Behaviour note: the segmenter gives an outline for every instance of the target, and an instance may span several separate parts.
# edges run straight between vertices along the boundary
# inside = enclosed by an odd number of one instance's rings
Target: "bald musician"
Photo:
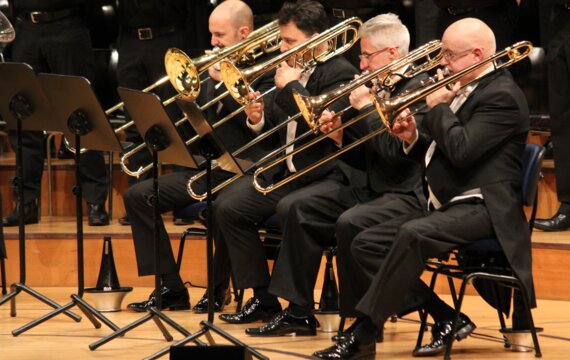
[[[148,200],[153,194],[152,178],[131,186],[124,195],[125,208],[130,219],[137,261],[139,276],[154,275],[153,238],[153,220],[151,206]],[[243,1],[233,0],[223,2],[214,9],[209,19],[209,28],[212,46],[221,48],[232,45],[248,36],[253,29],[253,13]],[[159,223],[162,288],[162,307],[171,310],[190,309],[188,292],[179,274],[170,243],[162,218]],[[187,170],[160,176],[159,181],[160,195],[158,204],[161,214],[196,202],[186,191],[189,178],[197,173],[197,169],[185,169]],[[256,134],[246,125],[246,116],[242,113],[215,129],[217,133],[231,153],[251,140]],[[214,267],[220,271],[215,274],[221,284],[220,296],[216,300],[215,310],[220,311],[227,299],[226,292],[229,281],[229,270],[226,258],[222,251],[217,251],[215,261],[222,265]],[[213,80],[204,82],[198,102],[204,103],[225,91],[219,72],[214,66],[207,70]],[[217,105],[211,106],[205,114],[209,122],[213,123],[229,114],[238,108],[238,104],[228,96]],[[154,306],[156,299],[152,293],[148,300],[129,304],[128,308],[135,311],[144,311],[149,306]],[[254,159],[261,157],[265,152],[255,145],[246,155]],[[213,175],[215,184],[226,179],[232,175],[216,171]],[[196,304],[195,310],[201,312],[207,310],[207,302],[204,298]],[[194,184],[200,193],[205,187],[205,179]],[[259,89],[264,91],[267,84],[258,83]]]
[[[463,76],[449,90],[444,87],[429,95],[426,100],[429,109],[418,128],[413,117],[394,124],[393,131],[404,142],[402,151],[425,167],[425,176],[430,195],[429,200],[431,210],[428,214],[406,222],[398,230],[386,225],[364,232],[354,239],[351,250],[358,267],[373,277],[371,285],[356,306],[359,323],[350,334],[331,347],[314,353],[315,357],[323,359],[350,359],[371,356],[375,353],[375,337],[388,317],[399,310],[401,302],[409,293],[417,289],[427,291],[426,286],[419,278],[424,268],[426,259],[439,256],[483,238],[496,236],[517,276],[521,279],[529,294],[533,294],[530,240],[527,223],[521,208],[520,194],[521,160],[528,130],[528,110],[525,98],[507,70],[494,71],[491,63]],[[447,28],[442,39],[443,58],[440,65],[449,68],[451,75],[495,53],[495,37],[490,28],[479,20],[468,18],[456,22]],[[444,307],[435,295],[424,306],[428,308],[438,307],[439,318],[432,329],[432,342],[414,351],[414,356],[427,356],[442,352],[451,335],[451,327],[454,311]],[[458,324],[457,338],[465,338],[476,326],[463,314]],[[462,88],[462,85],[485,74],[488,76]],[[530,300],[534,305],[534,295]]]

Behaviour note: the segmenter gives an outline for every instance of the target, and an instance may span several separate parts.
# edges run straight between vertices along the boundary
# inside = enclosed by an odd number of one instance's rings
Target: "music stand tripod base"
[[[184,336],[191,336],[192,334],[167,316],[161,310],[161,288],[160,253],[159,248],[160,242],[157,222],[160,217],[158,179],[158,154],[161,153],[161,160],[195,168],[197,165],[180,136],[177,130],[165,111],[158,97],[154,94],[120,87],[118,91],[134,121],[139,132],[144,135],[146,144],[152,154],[153,195],[151,204],[153,209],[154,229],[153,233],[154,243],[155,304],[146,309],[148,313],[143,317],[105,337],[89,345],[90,350],[94,350],[117,337],[121,336],[148,321],[153,320],[163,335],[166,341],[173,341],[172,336],[161,321],[162,320]],[[198,345],[206,345],[202,342],[196,340]]]
[[[11,292],[0,300],[0,305],[10,300],[11,304],[10,317],[16,317],[16,297],[20,292],[25,292],[53,308],[58,309],[61,305],[32,289],[26,285],[26,263],[25,238],[23,172],[22,130],[29,130],[41,131],[46,130],[50,131],[56,129],[49,126],[53,126],[54,113],[45,95],[33,70],[28,64],[20,63],[0,63],[0,72],[0,114],[7,123],[9,129],[16,129],[17,137],[16,162],[16,176],[14,184],[18,189],[18,195],[17,199],[19,211],[19,242],[20,276],[19,282],[11,285]],[[68,310],[63,313],[78,323],[82,318]]]
[[[112,129],[87,79],[80,77],[49,74],[39,74],[38,78],[47,97],[53,106],[55,117],[56,130],[63,132],[68,139],[72,139],[75,150],[75,163],[76,185],[73,192],[76,197],[77,254],[78,274],[78,289],[77,294],[72,294],[70,302],[19,328],[12,331],[12,335],[16,336],[76,306],[80,309],[97,329],[101,327],[101,322],[113,330],[117,330],[118,326],[103,315],[83,299],[84,287],[83,217],[82,200],[81,172],[80,168],[81,160],[81,142],[84,137],[86,148],[96,150],[121,150],[121,146]]]

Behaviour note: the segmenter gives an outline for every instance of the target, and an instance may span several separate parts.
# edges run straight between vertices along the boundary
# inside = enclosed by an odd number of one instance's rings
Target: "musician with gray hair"
[[[506,69],[494,71],[493,64],[489,63],[460,76],[450,89],[442,86],[427,96],[426,102],[429,109],[419,124],[405,112],[393,126],[393,131],[403,144],[400,151],[423,166],[429,197],[430,211],[406,222],[396,231],[388,224],[370,228],[355,237],[350,250],[359,268],[373,276],[370,286],[355,306],[360,321],[350,336],[332,347],[315,353],[316,357],[324,359],[350,359],[375,354],[375,343],[370,334],[381,330],[386,319],[400,310],[402,301],[416,289],[427,288],[420,278],[427,258],[441,256],[454,249],[464,247],[478,240],[496,236],[513,270],[523,283],[533,305],[530,237],[520,198],[521,161],[529,127],[527,105],[524,95]],[[445,32],[442,39],[442,67],[447,67],[451,75],[480,62],[495,52],[494,33],[480,20],[469,18],[454,22]],[[438,316],[432,329],[432,342],[413,351],[413,356],[427,356],[442,353],[451,338],[455,312],[434,296],[422,306],[437,310]],[[456,338],[462,339],[472,332],[475,326],[467,316],[461,315],[457,324]],[[516,301],[512,327],[524,326],[520,321]],[[438,69],[438,76],[443,78],[443,73]]]
[[[420,165],[406,158],[401,152],[402,144],[400,140],[384,132],[344,155],[343,160],[354,167],[364,167],[367,173],[366,181],[360,183],[340,184],[335,188],[326,190],[298,199],[287,207],[280,203],[277,208],[279,217],[282,223],[283,239],[269,289],[270,293],[289,301],[288,315],[296,321],[291,321],[289,327],[278,325],[279,321],[274,319],[258,329],[247,329],[249,335],[269,336],[298,331],[300,320],[313,317],[314,300],[313,294],[323,250],[328,247],[338,245],[337,263],[339,274],[341,316],[352,317],[356,316],[354,307],[368,287],[371,279],[356,267],[350,251],[350,244],[357,234],[375,225],[389,222],[396,227],[405,221],[409,214],[422,213],[426,201],[421,188]],[[410,39],[408,30],[401,22],[397,15],[389,13],[377,16],[365,22],[359,30],[361,50],[360,59],[360,69],[364,72],[371,72],[382,68],[408,54]],[[332,111],[324,110],[319,122],[335,121],[321,127],[340,146],[346,146],[372,132],[384,127],[374,109],[369,88],[363,85],[352,90],[349,99],[353,109],[342,116],[342,122],[358,115],[364,118],[341,132],[334,129],[340,125],[341,119]],[[409,80],[399,81],[394,89],[383,89],[382,95],[387,97],[418,86],[423,75]],[[402,66],[394,70],[399,72],[408,70],[409,66]],[[422,115],[416,115],[418,122]],[[363,159],[364,165],[358,162]]]

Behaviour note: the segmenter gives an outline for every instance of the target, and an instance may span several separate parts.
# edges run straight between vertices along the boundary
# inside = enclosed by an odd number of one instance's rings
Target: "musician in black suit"
[[[341,302],[341,316],[354,316],[354,306],[367,289],[369,281],[364,274],[351,270],[356,268],[349,250],[352,240],[356,234],[374,225],[389,221],[395,224],[404,222],[409,215],[426,209],[420,178],[421,166],[401,153],[402,141],[386,132],[368,141],[355,152],[349,152],[343,160],[358,168],[358,159],[365,159],[367,178],[366,184],[342,184],[328,191],[297,199],[287,207],[277,206],[283,234],[279,256],[273,272],[269,292],[289,301],[289,307],[281,316],[259,328],[246,329],[246,333],[257,336],[271,336],[282,335],[303,330],[305,323],[314,318],[313,311],[314,304],[313,293],[323,249],[329,246],[340,245],[337,260]],[[390,13],[376,16],[363,24],[359,31],[361,47],[360,70],[370,72],[382,68],[408,53],[410,38],[408,30],[396,15]],[[350,102],[354,110],[342,116],[347,120],[355,116],[365,117],[342,132],[333,130],[341,121],[331,122],[335,114],[325,110],[319,121],[330,123],[320,128],[345,147],[373,131],[385,128],[374,108],[368,87],[362,86],[351,91]],[[384,89],[381,96],[388,97],[419,86],[419,80],[427,75],[422,75],[410,80],[399,81],[394,89]],[[407,65],[393,70],[397,72],[409,70]]]
[[[214,205],[215,239],[217,247],[225,245],[229,253],[234,283],[238,289],[253,288],[255,294],[238,313],[219,315],[222,320],[232,323],[246,323],[259,320],[267,320],[282,309],[277,298],[268,292],[270,278],[264,249],[258,234],[258,227],[276,211],[277,204],[286,207],[298,200],[312,194],[333,189],[348,181],[351,175],[348,166],[339,167],[336,163],[330,163],[284,185],[265,195],[258,192],[252,185],[252,176],[243,177],[221,191]],[[356,71],[344,58],[338,56],[304,72],[289,60],[282,63],[276,72],[275,83],[277,90],[271,97],[261,102],[256,102],[247,108],[250,124],[261,131],[282,123],[288,117],[299,112],[291,93],[294,89],[305,95],[317,95],[336,88],[352,79]],[[282,40],[280,51],[284,52],[326,30],[329,24],[323,6],[314,1],[310,0],[293,3],[285,3],[278,15]],[[338,147],[332,139],[326,139],[308,151],[291,156],[282,164],[274,178],[267,176],[264,180],[269,183],[282,179],[311,164],[325,154],[333,152]],[[308,124],[302,120],[291,122],[279,132],[280,143],[284,144],[309,130]],[[312,139],[308,137],[288,148],[286,153]],[[347,107],[346,99],[332,106],[337,110]],[[316,54],[320,53],[327,44],[317,45]],[[316,327],[312,324],[312,332]]]
[[[152,178],[131,186],[124,195],[125,207],[131,223],[139,273],[140,276],[154,274],[153,249],[153,220],[149,200],[153,190]],[[209,29],[211,33],[211,46],[222,48],[231,45],[248,36],[254,27],[252,13],[248,6],[239,1],[229,1],[222,3],[214,9],[209,20]],[[188,292],[181,279],[175,262],[167,232],[161,219],[159,224],[161,263],[163,283],[162,307],[176,310],[189,308]],[[160,196],[158,205],[162,213],[197,202],[187,193],[187,185],[189,178],[200,171],[195,169],[187,169],[182,171],[164,175],[159,178]],[[230,151],[234,151],[252,139],[255,135],[246,125],[246,116],[241,113],[215,130]],[[199,102],[204,102],[213,98],[225,91],[218,69],[213,66],[208,71],[213,80],[203,82]],[[217,249],[215,262],[220,264],[217,268],[216,278],[220,279],[223,289],[221,299],[216,299],[218,312],[222,308],[229,281],[229,272],[226,258],[221,250]],[[207,120],[213,123],[237,109],[239,105],[227,95],[220,103],[210,107],[206,112]],[[128,308],[137,311],[144,311],[148,305],[154,305],[155,297],[151,294],[150,300],[129,304]],[[253,147],[245,156],[255,159],[263,155],[259,147]],[[214,183],[220,182],[232,175],[215,171],[214,176]],[[195,184],[195,191],[200,193],[205,191],[205,178]],[[207,303],[197,307],[196,311],[206,311]],[[200,154],[195,143],[191,152]]]
[[[89,31],[85,24],[84,15],[85,0],[19,0],[10,2],[14,24],[17,36],[12,45],[12,61],[28,63],[37,72],[47,72],[68,75],[83,76],[93,80],[94,76],[93,70],[91,42]],[[44,135],[42,131],[24,131],[22,135],[23,165],[24,176],[22,184],[24,188],[24,197],[22,201],[24,208],[24,220],[26,224],[39,222],[38,201],[40,196],[45,154]],[[104,159],[101,152],[89,151],[82,155],[81,167],[83,195],[88,204],[88,225],[108,225],[109,219],[105,207],[108,184]],[[18,226],[18,208],[2,219],[4,226]],[[9,137],[12,147],[16,150],[17,140],[16,131],[9,131]],[[13,196],[17,197],[16,190]]]
[[[371,285],[356,306],[360,322],[350,335],[332,347],[315,353],[316,357],[326,359],[348,359],[375,354],[374,334],[382,329],[384,321],[392,314],[398,312],[403,299],[415,290],[427,286],[419,279],[427,258],[438,256],[482,238],[497,236],[511,266],[531,295],[533,293],[530,240],[527,224],[520,203],[521,160],[528,130],[528,108],[523,94],[506,69],[493,73],[493,64],[488,64],[461,77],[450,89],[442,88],[429,95],[426,100],[429,110],[423,118],[419,134],[414,120],[405,119],[393,125],[393,131],[404,143],[403,151],[425,166],[425,176],[430,194],[429,202],[435,210],[424,216],[405,222],[396,233],[388,226],[361,233],[354,239],[351,251],[361,270],[375,273]],[[495,40],[492,30],[478,19],[468,18],[454,23],[444,32],[442,66],[449,68],[451,75],[495,53]],[[413,352],[417,356],[433,355],[443,351],[446,341],[450,339],[452,313],[448,320],[437,321],[432,331],[433,342]],[[470,334],[476,326],[463,315],[458,324],[458,334],[461,339]],[[489,75],[462,89],[460,86],[485,74]],[[534,295],[530,300],[534,305]]]
[[[540,9],[545,19],[542,25],[544,45],[547,51],[548,71],[548,90],[549,108],[551,123],[551,135],[554,152],[557,197],[561,204],[556,214],[549,218],[535,220],[535,227],[545,231],[563,231],[570,228],[570,162],[566,156],[570,150],[570,128],[569,124],[570,108],[569,98],[570,94],[569,82],[570,60],[569,54],[570,48],[570,1],[564,0],[549,0],[540,2]]]
[[[117,78],[119,86],[135,89],[142,89],[147,87],[165,76],[164,61],[164,55],[169,48],[178,48],[185,51],[188,47],[188,34],[185,22],[190,11],[184,0],[120,0],[116,2],[120,29],[117,41],[117,51],[119,55],[117,70]],[[129,168],[136,169],[143,167],[152,161],[150,153],[146,148],[129,157]],[[126,150],[138,145],[144,141],[134,125],[125,130],[127,141],[133,145]],[[165,100],[175,95],[177,91],[167,82],[153,90],[161,99]],[[173,102],[165,108],[170,117],[175,121],[181,117],[181,112]],[[151,172],[147,172],[137,177],[129,176],[128,181],[130,186],[134,184],[151,178]],[[121,216],[118,222],[123,225],[129,225],[129,216]]]

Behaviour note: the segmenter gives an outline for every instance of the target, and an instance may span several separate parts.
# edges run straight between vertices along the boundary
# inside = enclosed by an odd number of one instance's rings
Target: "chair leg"
[[[177,263],[176,261],[178,272],[180,272],[183,255],[186,237],[190,234],[191,230],[190,228],[187,228],[182,235],[180,239],[180,242],[178,250],[177,259]]]
[[[453,320],[452,327],[452,332],[448,342],[447,341],[444,357],[445,360],[449,360],[451,357],[451,353],[452,345],[456,335],[458,328],[457,328],[459,321],[461,313],[461,308],[465,293],[466,285],[471,279],[469,274],[463,280],[461,286],[458,298],[457,298],[455,319]]]
[[[424,332],[426,331],[427,327],[427,319],[428,315],[427,311],[426,311],[422,309],[418,310],[420,318],[420,327],[416,343],[415,350],[417,350],[422,347]]]
[[[530,329],[535,349],[535,357],[543,357],[541,352],[534,322],[531,310],[526,291],[522,285],[522,283],[517,278],[517,283],[523,302],[523,304],[527,313],[528,318],[530,322]]]
[[[344,331],[345,321],[346,323],[346,318],[345,316],[341,316],[340,318],[339,327],[337,333],[338,335],[342,335],[342,334]]]

